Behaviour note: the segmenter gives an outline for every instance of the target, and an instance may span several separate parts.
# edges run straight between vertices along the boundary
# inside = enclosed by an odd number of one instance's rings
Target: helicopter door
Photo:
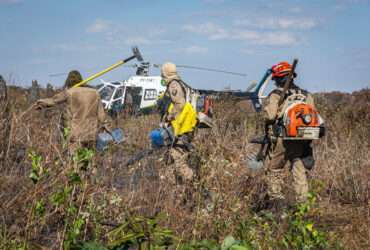
[[[127,92],[131,94],[132,100],[132,111],[133,113],[137,113],[140,110],[141,106],[143,91],[142,92],[143,88],[141,87],[127,87]]]

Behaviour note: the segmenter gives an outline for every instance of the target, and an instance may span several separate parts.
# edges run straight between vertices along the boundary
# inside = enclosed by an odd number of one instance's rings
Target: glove
[[[166,118],[167,121],[170,122],[176,118],[176,114],[174,113],[169,113]]]

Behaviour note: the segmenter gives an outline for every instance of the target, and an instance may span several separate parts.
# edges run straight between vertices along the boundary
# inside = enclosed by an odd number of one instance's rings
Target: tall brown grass
[[[233,100],[216,102],[215,126],[211,129],[198,129],[194,143],[197,149],[193,165],[199,173],[199,178],[192,185],[186,203],[179,203],[176,199],[181,187],[172,185],[169,179],[173,177],[173,166],[164,165],[163,157],[159,152],[152,155],[130,167],[124,167],[126,160],[136,152],[150,147],[148,136],[149,132],[158,126],[159,117],[155,115],[136,117],[119,117],[115,124],[123,129],[128,139],[122,144],[112,146],[103,154],[97,154],[95,162],[97,166],[96,171],[88,170],[85,174],[89,180],[80,195],[76,197],[83,211],[88,211],[90,215],[84,237],[87,240],[92,238],[99,223],[99,241],[106,241],[105,233],[112,228],[105,224],[121,222],[126,216],[141,215],[152,217],[161,212],[166,218],[162,223],[173,230],[184,239],[210,239],[221,240],[226,236],[234,233],[240,220],[251,218],[252,213],[250,208],[263,199],[265,186],[263,170],[257,172],[249,170],[243,160],[247,154],[257,149],[247,141],[253,135],[262,133],[262,123],[260,115],[243,109],[244,105],[237,105]],[[352,94],[332,93],[315,95],[317,104],[326,122],[327,134],[325,138],[314,145],[316,164],[314,170],[309,173],[311,190],[315,190],[319,196],[317,211],[312,216],[322,229],[336,235],[346,249],[363,249],[370,246],[370,146],[370,90],[363,90]],[[11,122],[11,145],[8,159],[1,169],[0,184],[0,222],[2,226],[0,230],[7,239],[26,239],[35,246],[58,247],[62,239],[64,212],[47,203],[45,217],[38,221],[30,221],[30,209],[36,200],[46,199],[65,185],[67,181],[63,173],[70,168],[70,162],[67,158],[62,146],[59,126],[60,110],[33,111],[22,113],[26,108],[22,101],[23,91],[14,98],[18,103],[13,103],[14,113]],[[42,156],[42,165],[49,170],[50,175],[34,186],[28,177],[31,167],[30,159],[27,154],[32,151]],[[287,196],[291,191],[288,184],[286,190]]]

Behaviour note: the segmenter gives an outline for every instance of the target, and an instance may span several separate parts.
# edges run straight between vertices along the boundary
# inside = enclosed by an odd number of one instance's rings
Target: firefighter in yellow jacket
[[[162,118],[161,123],[172,128],[175,136],[175,140],[173,145],[170,149],[169,153],[174,162],[176,180],[183,182],[191,181],[194,176],[194,172],[192,168],[190,168],[187,162],[188,156],[192,148],[191,141],[192,141],[194,129],[197,123],[197,118],[196,113],[189,101],[187,101],[187,87],[182,81],[176,70],[176,65],[172,63],[164,63],[161,69],[161,76],[167,86],[165,96],[170,99],[170,105],[168,105],[166,112]]]
[[[61,92],[50,98],[42,99],[37,102],[37,108],[51,107],[60,104],[66,104],[62,116],[62,128],[67,129],[68,131],[67,136],[68,148],[71,155],[79,148],[84,147],[94,148],[97,135],[99,129],[104,127],[104,128],[108,129],[108,119],[104,111],[99,94],[95,89],[88,87],[72,87],[83,80],[79,71],[73,70],[69,74],[65,82],[64,90]]]
[[[293,181],[292,186],[295,192],[297,202],[302,202],[307,199],[308,191],[308,185],[306,173],[306,169],[310,169],[314,166],[314,161],[312,153],[311,142],[302,140],[284,140],[280,137],[277,137],[276,141],[271,143],[270,149],[267,156],[267,174],[268,194],[270,206],[275,207],[285,206],[284,197],[282,193],[284,173],[284,167],[288,165]],[[267,124],[270,128],[270,133],[274,134],[272,127],[282,115],[285,101],[279,107],[279,102],[280,96],[283,90],[283,86],[290,71],[292,70],[292,66],[286,62],[282,62],[272,67],[272,78],[275,82],[277,88],[271,92],[267,99],[266,105],[264,108],[264,117]],[[294,94],[301,94],[306,96],[306,102],[314,107],[313,97],[306,91],[299,88],[292,82],[290,87],[286,96]]]

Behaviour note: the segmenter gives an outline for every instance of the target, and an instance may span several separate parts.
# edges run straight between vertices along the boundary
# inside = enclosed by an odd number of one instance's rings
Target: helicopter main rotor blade
[[[69,74],[65,72],[63,73],[59,73],[49,74],[48,77],[56,77],[61,76]]]
[[[68,75],[68,72],[63,72],[65,73],[57,73],[49,74],[48,77],[53,77],[64,76]],[[122,67],[128,67],[137,68],[138,66],[138,64],[123,64]],[[96,68],[94,69],[84,70],[89,72],[91,71],[95,71],[96,69]]]
[[[228,71],[216,69],[202,67],[186,65],[177,65],[177,67],[181,68],[185,68],[192,69],[208,71],[213,72],[229,74],[234,75],[241,76],[245,77],[246,75],[246,74],[235,72]]]

